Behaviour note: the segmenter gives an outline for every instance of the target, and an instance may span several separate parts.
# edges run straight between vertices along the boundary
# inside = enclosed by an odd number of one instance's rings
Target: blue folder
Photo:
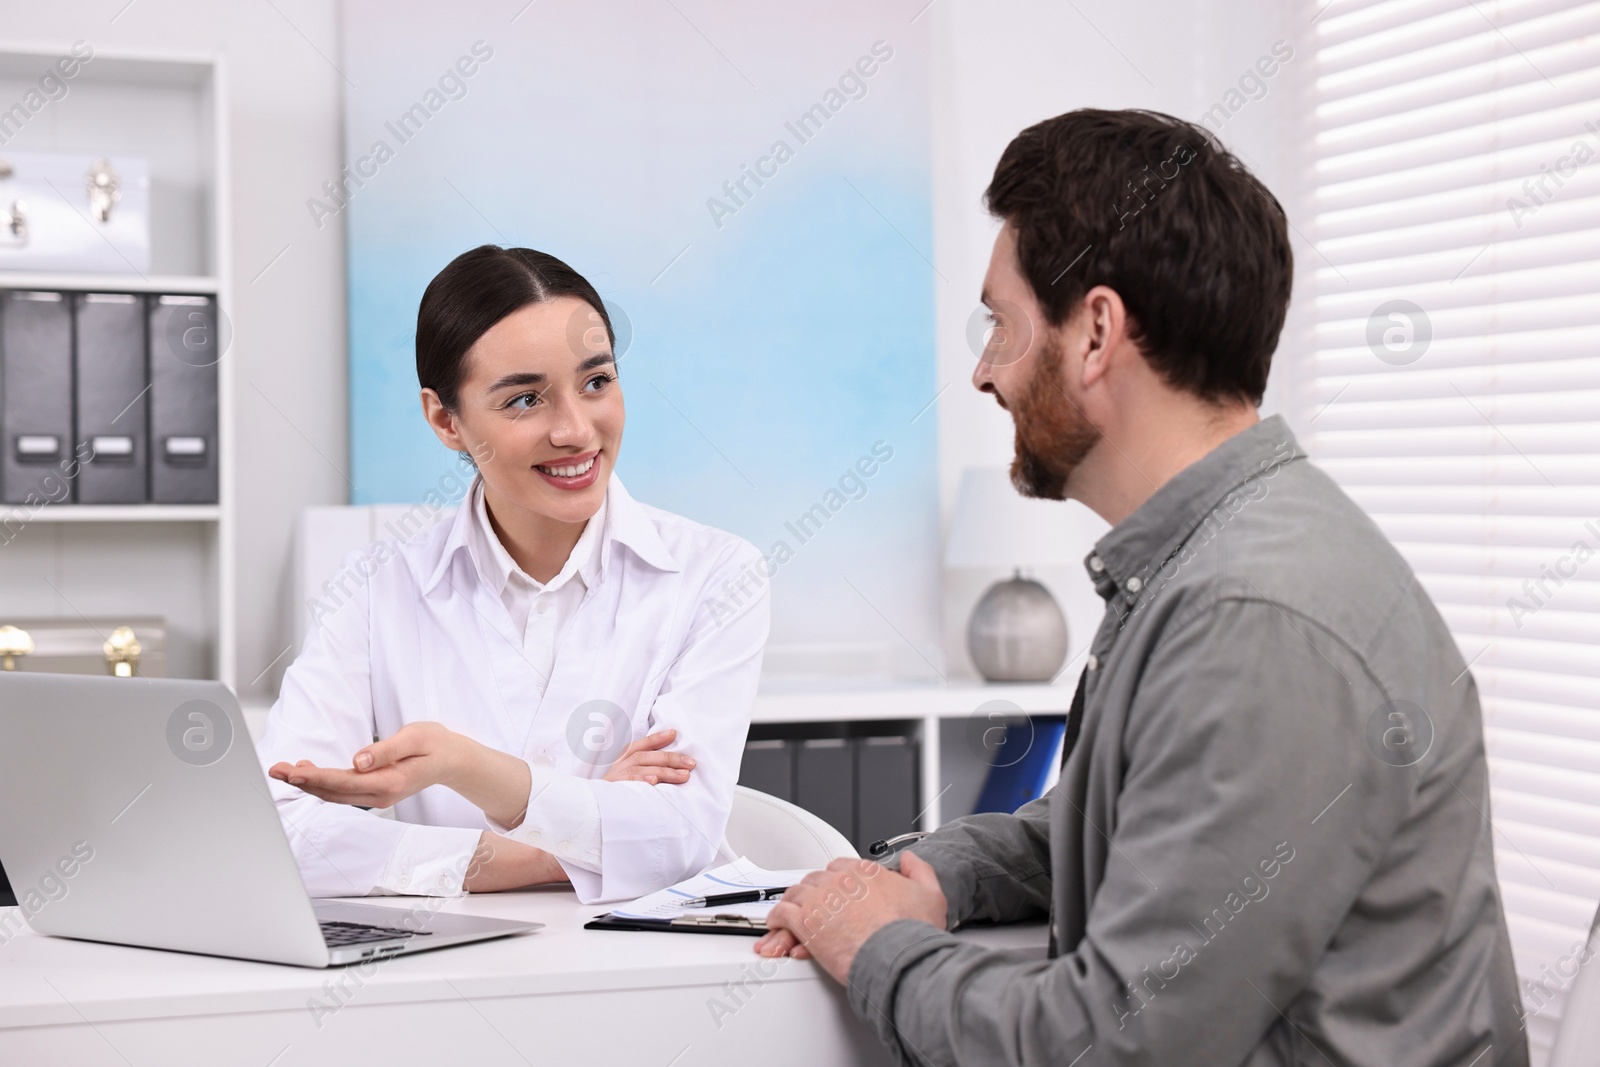
[[[973,814],[989,812],[1012,813],[1025,804],[1041,796],[1053,766],[1058,758],[1065,731],[1066,717],[1033,715],[1005,725],[1005,741],[995,748],[990,769],[973,810]]]

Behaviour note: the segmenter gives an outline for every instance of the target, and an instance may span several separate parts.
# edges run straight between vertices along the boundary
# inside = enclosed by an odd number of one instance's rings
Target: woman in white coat
[[[288,670],[260,746],[273,794],[309,891],[314,896],[402,893],[448,895],[569,881],[584,902],[641,896],[698,872],[719,859],[768,628],[767,588],[758,551],[734,536],[636,502],[614,474],[625,421],[609,316],[594,288],[567,264],[542,252],[485,245],[459,256],[429,284],[419,308],[415,346],[423,412],[439,441],[470,458],[478,471],[454,516],[403,541],[382,541],[348,559],[299,657]]]

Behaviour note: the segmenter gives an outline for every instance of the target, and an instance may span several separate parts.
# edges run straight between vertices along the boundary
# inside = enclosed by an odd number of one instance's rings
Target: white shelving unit
[[[0,506],[0,615],[33,616],[161,615],[167,619],[169,673],[179,676],[216,678],[235,686],[235,600],[232,359],[225,350],[218,366],[218,426],[219,496],[217,505],[88,505]],[[9,151],[72,151],[142,155],[149,161],[152,269],[144,273],[72,273],[0,271],[0,288],[98,292],[174,293],[215,296],[225,322],[233,307],[230,265],[227,103],[223,61],[214,55],[96,49],[67,83],[68,93],[30,116],[0,149],[0,159]],[[20,100],[73,44],[72,40],[0,48],[0,101]]]
[[[921,723],[920,830],[935,830],[945,819],[944,811],[953,807],[953,814],[963,814],[962,807],[969,807],[987,767],[973,754],[956,748],[968,723],[994,701],[1002,701],[1025,714],[1065,715],[1069,711],[1076,682],[1075,676],[1069,685],[969,683],[946,686],[903,685],[824,687],[813,681],[770,680],[758,694],[752,711],[752,723],[826,723],[883,720],[916,720]]]
[[[0,288],[17,289],[96,291],[113,287],[122,292],[130,292],[214,295],[220,291],[218,278],[202,276],[173,276],[126,274],[25,272],[0,270]]]
[[[64,504],[44,506],[36,510],[23,507],[0,505],[0,525],[10,522],[77,523],[82,522],[191,522],[213,523],[220,521],[221,509],[219,505],[81,505]]]

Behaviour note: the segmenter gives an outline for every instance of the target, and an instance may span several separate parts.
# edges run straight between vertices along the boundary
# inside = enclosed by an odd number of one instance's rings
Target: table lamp
[[[1047,587],[1023,574],[1025,568],[1078,566],[1091,547],[1077,518],[1082,505],[1024,497],[1012,486],[1007,468],[967,468],[962,474],[945,553],[947,568],[1009,568],[1014,574],[989,586],[973,608],[967,627],[967,646],[973,662],[981,676],[991,682],[1049,682],[1063,665],[1069,648],[1066,617]]]

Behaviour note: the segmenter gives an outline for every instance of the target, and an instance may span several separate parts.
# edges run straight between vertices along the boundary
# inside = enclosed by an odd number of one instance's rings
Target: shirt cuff
[[[970,905],[976,890],[976,877],[961,861],[961,856],[946,851],[933,844],[918,842],[896,851],[878,863],[899,873],[901,857],[907,852],[914,852],[933,868],[947,901],[946,930],[954,931],[960,927],[969,913]]]
[[[569,873],[573,867],[592,872],[601,871],[601,819],[598,801],[586,781],[545,766],[529,763],[531,785],[525,816],[517,827],[510,829],[486,814],[484,819],[491,830],[510,839],[542,849],[554,856]]]
[[[890,923],[873,933],[859,948],[847,976],[848,999],[857,1016],[875,1031],[890,1048],[900,1049],[900,1033],[894,1021],[896,990],[904,973],[921,960],[943,948],[956,946],[960,943],[951,935],[922,920],[902,919]],[[919,1062],[901,1049],[902,1062]]]
[[[449,897],[462,895],[464,880],[483,834],[479,829],[407,824],[375,888],[367,895],[402,894]]]

